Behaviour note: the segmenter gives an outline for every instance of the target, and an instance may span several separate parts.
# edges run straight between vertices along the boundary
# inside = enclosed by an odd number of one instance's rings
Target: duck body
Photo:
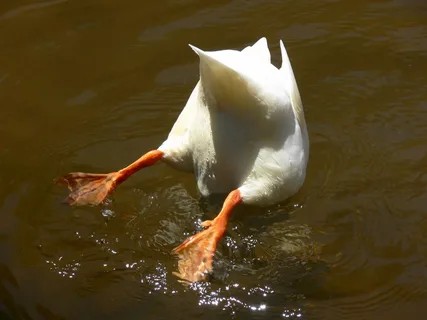
[[[301,100],[292,69],[284,45],[280,42],[282,65],[280,69],[272,65],[266,39],[262,38],[253,45],[241,50],[225,50],[208,52],[192,47],[200,59],[200,78],[168,136],[159,148],[147,152],[131,164],[119,170],[105,174],[72,172],[56,180],[71,190],[65,201],[71,205],[97,205],[103,202],[119,184],[138,171],[162,160],[179,169],[194,172],[199,190],[203,196],[228,193],[221,210],[215,219],[202,222],[204,230],[188,238],[172,252],[178,256],[178,270],[175,274],[182,279],[191,282],[204,280],[213,268],[213,258],[218,244],[226,232],[228,221],[235,207],[241,203],[263,206],[279,203],[298,191],[304,181],[309,152],[308,137]]]
[[[283,66],[279,69],[272,65],[266,39],[262,38],[252,46],[241,51],[227,50],[208,52],[192,47],[200,58],[200,79],[166,140],[158,149],[164,152],[163,160],[179,169],[194,172],[199,190],[203,196],[220,193],[228,193],[232,190],[239,189],[243,203],[258,205],[270,205],[284,200],[299,190],[304,180],[309,151],[308,137],[299,93],[289,60],[282,42],[280,42]]]

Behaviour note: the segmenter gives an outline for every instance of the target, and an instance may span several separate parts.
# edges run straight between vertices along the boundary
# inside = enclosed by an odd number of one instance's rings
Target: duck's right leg
[[[242,197],[238,188],[229,193],[223,204],[221,211],[213,220],[206,221],[202,224],[206,229],[188,238],[180,245],[173,250],[174,254],[178,255],[178,272],[173,273],[182,279],[191,282],[205,280],[206,276],[212,271],[213,258],[218,244],[223,237],[226,231],[227,225],[234,208],[242,202]]]

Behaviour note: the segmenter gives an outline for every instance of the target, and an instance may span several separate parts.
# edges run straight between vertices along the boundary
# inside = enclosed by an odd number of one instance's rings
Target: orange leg
[[[182,279],[191,282],[200,281],[205,279],[208,273],[212,271],[212,266],[213,258],[217,245],[224,235],[227,227],[228,222],[233,210],[238,204],[242,202],[240,192],[237,188],[229,194],[225,200],[221,211],[213,220],[203,222],[202,225],[207,229],[196,234],[188,238],[180,245],[173,250],[173,253],[178,255],[178,271],[174,274]]]
[[[105,174],[96,174],[76,172],[74,173],[70,173],[57,179],[57,183],[65,185],[69,188],[70,192],[69,196],[64,200],[71,205],[97,205],[103,202],[108,195],[114,190],[116,186],[126,180],[130,176],[144,167],[150,166],[163,158],[164,152],[157,150],[153,150],[145,154],[137,160],[128,166],[118,171]]]

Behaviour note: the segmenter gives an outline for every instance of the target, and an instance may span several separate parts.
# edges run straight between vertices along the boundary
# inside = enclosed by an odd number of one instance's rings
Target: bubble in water
[[[115,212],[112,210],[107,208],[103,208],[101,211],[102,216],[105,218],[110,219],[115,217]]]

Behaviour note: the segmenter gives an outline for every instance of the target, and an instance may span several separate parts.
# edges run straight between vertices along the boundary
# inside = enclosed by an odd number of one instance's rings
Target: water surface
[[[213,4],[199,1],[66,1],[26,1],[3,1],[0,5],[0,174],[0,315],[12,319],[189,319],[403,319],[424,319],[427,311],[427,177],[425,173],[427,162],[427,6],[423,0],[365,1],[217,1]],[[286,44],[303,99],[311,146],[308,174],[303,189],[285,203],[269,208],[242,207],[236,211],[217,256],[212,281],[184,287],[172,274],[177,262],[169,252],[187,236],[200,229],[199,222],[214,217],[221,205],[221,198],[209,201],[199,198],[192,175],[176,171],[161,164],[145,170],[122,185],[103,208],[69,208],[61,203],[66,191],[52,184],[54,177],[70,171],[107,172],[122,167],[163,141],[198,79],[198,61],[186,44],[191,43],[204,49],[243,48],[263,36],[268,37],[274,64],[280,65],[279,38]]]

